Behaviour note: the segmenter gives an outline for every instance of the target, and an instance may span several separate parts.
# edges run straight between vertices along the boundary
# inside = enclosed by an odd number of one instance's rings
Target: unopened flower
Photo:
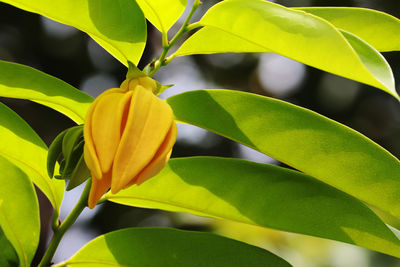
[[[176,140],[177,129],[173,117],[173,112],[169,105],[154,94],[156,87],[155,81],[148,77],[141,77],[127,80],[118,88],[110,89],[100,95],[93,103],[89,109],[84,126],[84,137],[85,141],[84,152],[84,159],[92,175],[92,184],[88,202],[89,208],[94,208],[100,198],[110,187],[113,194],[134,184],[140,184],[160,172],[170,157],[173,146]]]

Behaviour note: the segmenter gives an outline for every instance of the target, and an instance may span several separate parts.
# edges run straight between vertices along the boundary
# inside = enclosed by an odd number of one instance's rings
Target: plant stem
[[[58,228],[59,226],[59,213],[55,208],[52,216],[52,229],[54,233]]]
[[[168,41],[167,35],[166,31],[162,33],[163,46],[163,50],[158,60],[154,63],[154,67],[152,69],[149,74],[149,76],[153,76],[161,67],[167,65],[171,60],[167,61],[166,58],[167,54],[172,47],[180,38],[183,34],[194,28],[190,27],[189,24],[190,20],[197,9],[200,6],[201,2],[200,0],[195,0],[189,14],[185,20],[183,24],[179,30],[172,39],[171,41]]]
[[[38,267],[46,267],[50,266],[50,263],[59,244],[63,236],[76,220],[81,213],[87,205],[88,197],[90,191],[91,183],[91,179],[89,179],[84,189],[80,198],[75,206],[71,212],[61,225],[55,230],[54,234],[50,243]]]

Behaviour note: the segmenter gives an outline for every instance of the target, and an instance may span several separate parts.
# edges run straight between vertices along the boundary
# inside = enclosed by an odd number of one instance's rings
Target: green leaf
[[[19,266],[19,261],[18,256],[14,248],[7,238],[6,237],[0,226],[0,266]]]
[[[146,18],[160,31],[163,33],[167,33],[167,32],[178,19],[182,14],[187,4],[187,0],[167,0],[169,1],[161,0],[137,0],[137,2],[144,13]]]
[[[63,264],[70,266],[104,266],[157,267],[161,266],[165,267],[188,266],[204,267],[237,266],[262,266],[287,267],[291,265],[282,259],[267,251],[257,247],[223,237],[208,233],[186,231],[166,228],[128,228],[103,235],[98,237],[89,243]]]
[[[27,174],[27,175],[39,188],[48,198],[56,211],[60,211],[59,210],[63,196],[65,183],[59,180],[49,178],[47,172],[46,159],[47,161],[47,147],[41,139],[27,123],[14,112],[2,103],[0,103],[0,139],[4,141],[0,143],[0,155],[8,159],[9,160]]]
[[[111,0],[81,0],[77,1],[63,0],[1,0],[1,1],[15,6],[24,10],[42,15],[61,23],[69,25],[87,33],[121,62],[126,65],[128,60],[137,64],[144,50],[146,39],[146,26],[143,14],[136,2],[131,0],[121,0],[115,1]]]
[[[243,52],[274,52],[295,60],[331,73],[361,82],[381,89],[399,99],[395,89],[392,72],[388,64],[378,52],[364,42],[363,51],[369,53],[359,54],[358,45],[362,40],[358,40],[354,48],[349,42],[338,29],[328,22],[316,16],[304,12],[291,9],[266,1],[258,0],[226,0],[212,7],[198,23],[205,27],[190,37],[176,53],[177,56],[204,53]]]
[[[27,66],[0,60],[0,67],[1,71],[0,80],[0,96],[21,99],[26,99],[45,105],[58,111],[69,117],[79,124],[84,122],[87,110],[93,100],[93,98],[85,93],[54,77]]]
[[[172,159],[159,175],[137,187],[134,186],[115,195],[107,194],[106,199],[122,204],[150,208],[156,208],[179,212],[187,212],[198,215],[230,220],[314,236],[336,240],[368,248],[395,256],[400,257],[400,241],[372,211],[360,201],[338,190],[299,172],[275,166],[234,159],[206,157]]]
[[[367,42],[378,50],[383,52],[400,50],[400,20],[386,13],[371,9],[346,7],[306,7],[302,8],[296,8],[297,10],[301,10],[320,17],[328,21],[338,28],[351,32]]]
[[[395,83],[393,74],[391,68],[383,56],[371,46],[367,43],[353,34],[343,30],[339,30],[342,34],[350,44],[354,50],[357,54],[364,65],[375,78],[383,85],[387,88],[395,88]],[[398,98],[396,91],[392,92],[387,92]]]
[[[0,167],[1,171],[0,176],[0,225],[6,237],[13,246],[18,255],[20,265],[29,267],[37,248],[39,242],[40,228],[39,210],[38,203],[34,188],[31,182],[24,172],[23,172],[13,164],[0,155]]]
[[[197,54],[209,54],[231,52],[242,53],[271,52],[271,50],[266,47],[249,41],[225,31],[214,27],[205,26],[196,32],[187,39],[177,51],[175,55],[179,56]]]
[[[378,145],[359,133],[345,126],[309,110],[278,100],[248,93],[226,90],[198,90],[174,96],[166,100],[173,109],[177,120],[188,123],[207,129],[264,153],[357,198],[388,212],[400,219],[400,176],[400,161]]]

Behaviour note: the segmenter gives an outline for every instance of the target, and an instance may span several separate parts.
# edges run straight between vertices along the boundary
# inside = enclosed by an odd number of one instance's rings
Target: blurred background
[[[172,88],[161,94],[163,98],[189,90],[208,88],[223,88],[248,91],[254,93],[277,98],[308,108],[351,127],[364,134],[400,158],[400,106],[394,98],[377,89],[315,69],[275,54],[221,54],[188,56],[175,59],[169,66],[162,69],[154,77],[163,84],[175,84]],[[172,213],[156,210],[134,208],[110,203],[100,205],[93,211],[86,210],[64,239],[55,257],[56,262],[69,258],[83,245],[96,236],[125,227],[159,226],[213,232],[265,248],[286,259],[295,266],[319,267],[374,266],[400,266],[400,260],[375,252],[342,243],[230,222],[198,217],[183,213]],[[27,65],[59,78],[95,97],[106,89],[119,86],[126,74],[126,68],[85,34],[73,28],[1,3],[0,8],[0,59]],[[178,125],[178,143],[174,146],[173,157],[196,156],[201,155],[244,158],[253,161],[279,165],[283,164],[260,153],[202,129],[187,125]],[[0,98],[1,102],[9,106],[28,122],[48,145],[63,130],[75,124],[68,118],[46,107],[28,101]],[[329,1],[288,0],[275,2],[287,6],[354,6],[371,8],[383,11],[400,18],[400,6],[397,0],[359,0]],[[148,23],[148,44],[139,66],[143,67],[161,52],[160,33]],[[42,215],[42,238],[38,254],[43,253],[43,249],[51,234],[48,228],[52,210],[49,203],[43,196],[39,196]],[[63,204],[61,218],[65,217],[78,199],[82,188],[77,188],[67,193]],[[400,51],[383,54],[392,68],[399,88],[400,74]],[[192,21],[198,20],[205,11],[218,1],[205,0]],[[170,31],[172,37],[184,20],[180,20]],[[391,224],[400,227],[400,222],[393,220]]]

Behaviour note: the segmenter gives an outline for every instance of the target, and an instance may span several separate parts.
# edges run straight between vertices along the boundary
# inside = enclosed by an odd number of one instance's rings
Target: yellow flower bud
[[[84,126],[84,137],[85,141],[84,152],[84,159],[92,175],[92,184],[88,202],[89,208],[94,208],[98,201],[109,188],[113,194],[134,184],[138,185],[160,172],[170,157],[176,138],[177,131],[172,110],[168,104],[153,94],[156,89],[156,82],[147,76],[124,81],[120,88],[110,89],[100,95],[93,103],[89,109]]]

